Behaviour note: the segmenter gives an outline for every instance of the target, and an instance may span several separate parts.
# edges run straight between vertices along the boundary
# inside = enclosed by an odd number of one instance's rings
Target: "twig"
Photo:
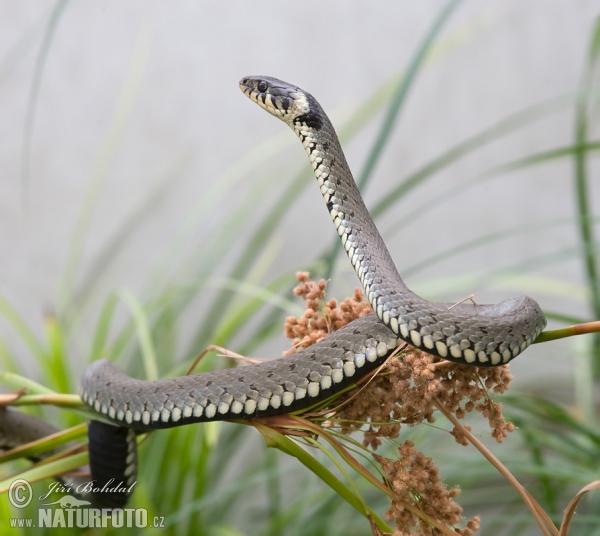
[[[507,480],[517,491],[533,515],[541,529],[546,536],[560,536],[558,531],[550,519],[541,507],[529,493],[510,472],[492,453],[489,449],[464,427],[455,416],[448,412],[444,406],[438,398],[434,396],[434,402],[436,406],[452,424],[458,428],[483,455]]]
[[[534,344],[539,343],[546,342],[563,338],[585,334],[597,333],[600,332],[600,320],[598,321],[594,321],[581,324],[572,325],[568,327],[555,330],[546,331],[542,332],[534,342]]]
[[[380,490],[392,498],[394,497],[394,492],[386,483],[382,482],[372,474],[369,470],[356,460],[348,450],[334,437],[320,426],[301,417],[290,415],[276,415],[251,420],[249,424],[259,423],[285,436],[292,430],[305,430],[323,438],[334,448],[346,463]],[[406,504],[405,508],[417,517],[434,527],[447,536],[455,536],[458,534],[453,530],[426,515],[418,509]],[[257,428],[260,432],[264,434],[260,427]]]
[[[209,345],[196,358],[186,373],[186,375],[190,375],[203,358],[207,355],[206,354],[212,351],[222,352],[223,356],[229,358],[243,360],[255,364],[262,360],[255,358],[251,358],[238,354],[227,349],[216,345]]]
[[[600,489],[600,479],[587,485],[580,490],[570,502],[567,507],[564,514],[560,529],[560,536],[567,536],[573,516],[574,516],[576,507],[583,495],[589,491]]]
[[[465,302],[470,300],[474,305],[477,305],[473,298],[474,298],[475,294],[472,294],[447,308],[449,310]]]

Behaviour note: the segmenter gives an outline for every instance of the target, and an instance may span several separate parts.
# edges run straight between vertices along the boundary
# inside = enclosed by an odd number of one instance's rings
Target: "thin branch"
[[[568,327],[555,330],[543,331],[534,342],[534,344],[539,343],[585,334],[598,333],[600,332],[600,320],[574,325]]]
[[[533,515],[545,536],[560,536],[558,531],[550,519],[540,506],[524,487],[518,481],[510,472],[493,454],[490,450],[464,427],[455,416],[448,412],[444,406],[438,398],[434,396],[434,401],[436,406],[452,424],[460,430],[468,439],[517,491]]]

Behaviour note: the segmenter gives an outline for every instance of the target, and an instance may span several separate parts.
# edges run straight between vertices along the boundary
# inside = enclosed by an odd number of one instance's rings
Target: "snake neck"
[[[262,76],[250,76],[240,80],[240,87],[244,94],[264,109],[290,126],[302,143],[309,158],[322,195],[337,232],[350,261],[361,282],[368,300],[379,317],[383,317],[385,310],[385,298],[391,294],[401,296],[413,302],[422,300],[407,288],[396,269],[390,254],[366,207],[354,180],[335,130],[325,111],[311,94],[302,89],[272,77]],[[386,325],[393,328],[387,320]]]
[[[384,305],[380,303],[380,288],[390,288],[389,282],[393,282],[396,289],[418,300],[418,297],[408,289],[398,272],[387,248],[369,213],[356,184],[334,128],[327,115],[314,98],[306,93],[309,112],[286,122],[293,130],[300,140],[309,158],[322,195],[341,242],[373,308],[381,319],[384,312]]]

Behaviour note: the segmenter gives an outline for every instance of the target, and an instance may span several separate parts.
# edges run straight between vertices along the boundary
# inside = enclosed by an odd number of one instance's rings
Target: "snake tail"
[[[88,425],[89,455],[90,459],[91,479],[94,490],[95,504],[102,508],[122,508],[127,504],[136,483],[137,473],[137,449],[136,434],[133,430],[104,423],[100,421],[92,420]]]

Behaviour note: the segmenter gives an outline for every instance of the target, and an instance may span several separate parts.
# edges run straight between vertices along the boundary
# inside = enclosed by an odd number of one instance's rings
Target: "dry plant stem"
[[[517,491],[532,513],[538,524],[546,536],[559,536],[559,532],[547,515],[535,500],[529,493],[497,458],[476,438],[449,412],[447,412],[444,406],[436,396],[434,399],[436,406],[453,425],[458,428],[483,455]]]
[[[600,320],[596,321],[590,322],[587,323],[572,325],[571,328],[575,333],[576,335],[585,334],[589,334],[593,333],[600,332]]]
[[[392,498],[395,492],[377,478],[353,457],[351,453],[336,439],[329,433],[320,426],[297,416],[291,415],[282,415],[258,419],[254,419],[266,426],[273,427],[284,435],[289,435],[290,431],[293,435],[297,435],[298,430],[307,431],[315,435],[322,437],[331,445],[346,462],[365,478],[379,489]],[[458,533],[423,514],[420,510],[409,505],[403,506],[415,516],[429,524],[448,536],[458,536]]]
[[[246,357],[231,351],[225,348],[215,345],[208,345],[196,358],[186,373],[186,375],[192,374],[194,370],[200,362],[209,352],[214,351],[221,352],[224,357],[243,360],[250,363],[255,363],[261,361],[255,359]]]
[[[579,324],[578,324],[555,330],[547,331],[542,332],[534,342],[534,344],[580,335],[600,332],[600,320]]]
[[[589,491],[600,489],[600,479],[587,485],[580,490],[570,502],[567,507],[564,514],[560,529],[559,536],[567,536],[570,526],[573,517],[575,513],[575,510],[579,502],[583,495]]]
[[[62,407],[79,407],[84,405],[79,395],[55,394],[23,395],[15,398],[12,394],[0,398],[0,405],[9,405],[13,406],[28,405],[37,405],[41,404],[48,405],[52,405]]]
[[[323,437],[329,443],[333,446],[347,463],[353,467],[370,482],[382,491],[391,497],[393,493],[389,488],[371,473],[352,456],[343,446],[343,445],[321,427],[300,417],[292,415],[278,415],[274,416],[255,419],[264,425],[278,429],[279,432],[285,435],[304,435],[308,432],[311,434]],[[299,434],[298,431],[303,431],[303,433]]]
[[[5,394],[0,395],[0,406],[8,406],[13,404],[20,398],[26,394],[26,388],[22,388],[16,392]]]
[[[474,305],[476,305],[476,301],[475,303],[474,298],[475,294],[472,294],[470,295],[456,303],[448,307],[448,311],[449,310],[465,302],[470,300]]]
[[[382,532],[376,524],[371,516],[367,516],[367,518],[370,524],[371,530],[373,536],[385,536],[389,533],[386,533]]]
[[[365,517],[370,516],[379,528],[386,534],[391,533],[391,527],[368,507],[360,495],[353,492],[346,486],[328,469],[302,447],[299,442],[292,440],[288,435],[311,435],[308,431],[297,429],[287,431],[275,425],[277,418],[264,418],[268,420],[264,423],[258,420],[245,423],[254,426],[262,435],[269,447],[277,449],[295,458],[335,491],[338,495],[346,501]],[[313,437],[316,446],[321,447]]]

